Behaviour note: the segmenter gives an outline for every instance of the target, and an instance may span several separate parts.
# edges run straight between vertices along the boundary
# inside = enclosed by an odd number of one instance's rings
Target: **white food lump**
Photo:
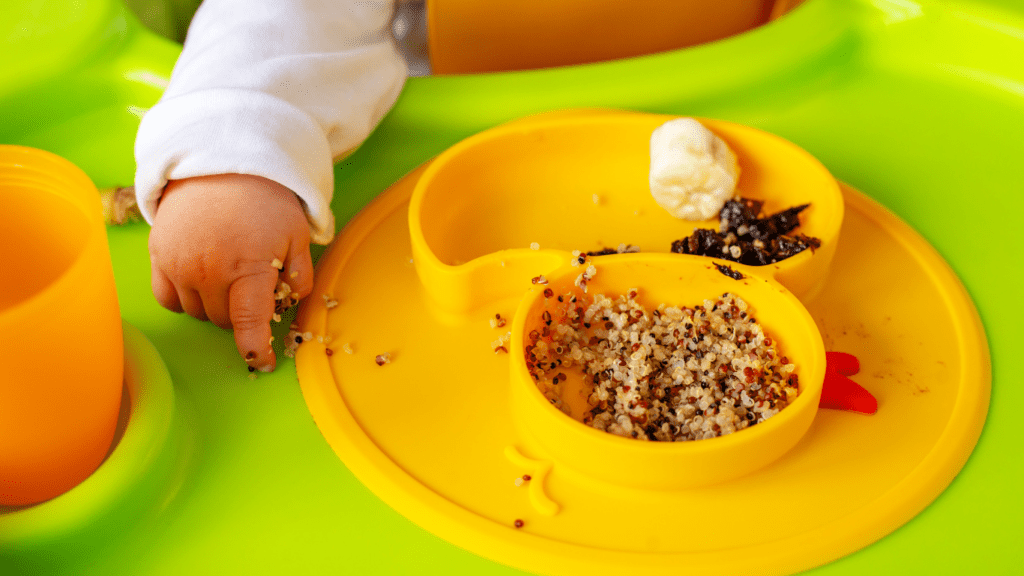
[[[651,136],[650,190],[656,202],[677,218],[699,221],[716,217],[726,201],[734,196],[739,173],[736,156],[724,141],[696,120],[689,118],[678,118],[667,122],[654,130]]]

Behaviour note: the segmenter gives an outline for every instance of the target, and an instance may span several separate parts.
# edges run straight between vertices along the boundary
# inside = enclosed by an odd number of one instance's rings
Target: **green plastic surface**
[[[1024,269],[1023,242],[1009,218],[1024,210],[1024,8],[1018,0],[809,0],[790,14],[755,31],[704,46],[612,63],[521,73],[411,79],[395,107],[367,143],[337,166],[335,211],[341,224],[406,172],[470,134],[529,113],[572,107],[610,107],[728,119],[777,133],[815,154],[837,177],[882,202],[930,241],[959,275],[978,307],[992,352],[993,386],[988,422],[973,455],[951,486],[916,518],[872,546],[810,572],[820,576],[875,574],[1012,574],[1024,564],[1024,549],[1017,543],[1024,527],[1024,463],[1020,447],[1024,424],[1015,411],[1024,401],[1019,374],[1012,364],[1024,309],[1014,297]],[[66,539],[0,529],[0,574],[434,574],[498,575],[520,573],[457,548],[408,522],[376,498],[349,473],[317,431],[298,388],[293,361],[282,359],[276,372],[251,381],[229,333],[160,308],[150,294],[146,225],[136,224],[108,230],[123,318],[149,337],[173,378],[174,425],[187,429],[187,449],[176,451],[173,463],[147,468],[157,487],[176,469],[182,477],[158,502],[138,491],[137,506],[110,505],[91,512],[87,483],[50,503],[108,517]],[[6,0],[0,10],[0,140],[57,152],[82,167],[100,187],[132,183],[132,145],[139,115],[156,100],[181,47],[148,31],[116,0],[58,3],[35,0]],[[17,524],[30,510],[4,511],[2,527]]]

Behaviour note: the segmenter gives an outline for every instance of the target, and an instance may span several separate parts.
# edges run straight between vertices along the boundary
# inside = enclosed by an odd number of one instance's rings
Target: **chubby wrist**
[[[160,205],[173,195],[183,194],[190,201],[201,202],[203,198],[212,199],[224,195],[232,195],[245,196],[247,202],[260,202],[269,199],[292,205],[300,212],[304,213],[302,202],[298,195],[283,185],[265,177],[246,174],[232,173],[192,177],[168,181],[162,191],[157,203],[156,211],[158,214]]]

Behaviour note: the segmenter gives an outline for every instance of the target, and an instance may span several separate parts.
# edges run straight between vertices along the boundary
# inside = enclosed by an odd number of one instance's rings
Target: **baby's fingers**
[[[298,299],[305,298],[313,291],[313,266],[308,242],[304,244],[293,242],[289,250],[287,266],[287,281],[293,293],[297,294]]]
[[[206,287],[202,290],[199,293],[202,300],[206,316],[212,323],[221,328],[228,329],[232,328],[228,303],[229,299],[228,294],[228,289],[221,285]]]
[[[190,288],[180,288],[177,292],[181,306],[187,314],[201,321],[206,321],[209,319],[206,313],[204,303],[198,291]]]
[[[278,278],[278,271],[268,265],[266,270],[255,274],[241,277],[233,282],[229,290],[229,311],[237,348],[250,366],[263,371],[272,371],[276,365],[276,358],[271,347],[271,330],[270,325],[274,312],[275,305],[274,294]]]
[[[166,309],[180,313],[183,309],[176,288],[166,275],[153,263],[151,263],[151,281],[152,291],[157,302]]]

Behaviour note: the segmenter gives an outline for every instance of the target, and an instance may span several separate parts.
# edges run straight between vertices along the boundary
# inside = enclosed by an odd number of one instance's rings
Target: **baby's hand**
[[[152,269],[152,288],[157,301],[165,308],[211,322],[222,328],[233,328],[237,348],[249,365],[263,371],[272,371],[276,365],[276,357],[270,345],[271,335],[270,323],[275,312],[275,291],[279,278],[287,282],[300,299],[312,292],[313,280],[309,226],[298,197],[287,188],[266,178],[236,174],[227,174],[172,181],[166,186],[156,213],[149,240]],[[279,272],[272,264],[276,259],[285,265]]]

